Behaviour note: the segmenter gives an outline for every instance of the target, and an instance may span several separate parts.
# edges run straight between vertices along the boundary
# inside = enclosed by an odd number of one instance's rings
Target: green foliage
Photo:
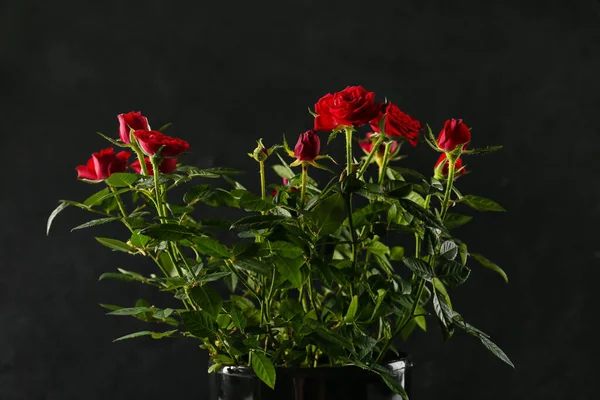
[[[318,165],[285,159],[289,145],[268,147],[268,156],[260,160],[260,171],[271,167],[279,178],[270,186],[260,177],[261,195],[246,189],[234,179],[240,171],[224,168],[199,168],[182,164],[171,174],[148,177],[130,173],[114,173],[81,203],[63,199],[47,220],[47,233],[57,215],[70,206],[94,213],[94,218],[72,229],[79,230],[105,224],[121,224],[129,233],[114,238],[96,237],[96,241],[112,250],[146,257],[157,269],[142,274],[122,269],[102,274],[99,279],[141,283],[170,294],[182,307],[161,309],[140,299],[132,308],[104,304],[110,315],[125,316],[178,328],[160,332],[146,330],[122,336],[115,341],[147,336],[154,338],[187,337],[200,341],[214,362],[211,372],[229,364],[250,365],[258,377],[271,388],[276,382],[275,367],[356,366],[375,373],[402,398],[407,398],[403,388],[382,365],[382,360],[394,356],[396,340],[426,329],[430,321],[438,322],[446,339],[459,329],[479,339],[490,352],[512,366],[507,356],[487,335],[466,322],[455,309],[450,294],[470,278],[470,257],[508,280],[505,271],[483,256],[468,252],[466,243],[454,234],[455,229],[470,222],[473,216],[449,211],[462,203],[478,211],[505,211],[499,204],[483,197],[459,194],[451,177],[430,178],[405,166],[391,165],[405,156],[381,157],[374,154],[358,161],[350,157],[347,169],[339,167],[323,186],[310,176]],[[425,140],[438,152],[436,139],[428,126]],[[463,156],[493,151],[498,147],[463,151]],[[223,219],[213,207],[223,207],[233,215]],[[181,195],[173,196],[173,190],[188,183]],[[331,133],[330,140],[343,130],[342,126]],[[268,186],[277,190],[272,198],[266,190]],[[119,146],[129,146],[108,138]]]

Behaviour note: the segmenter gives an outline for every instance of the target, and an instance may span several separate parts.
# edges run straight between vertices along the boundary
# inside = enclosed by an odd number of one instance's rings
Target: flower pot
[[[250,367],[224,366],[221,371],[209,375],[210,388],[209,400],[401,400],[400,396],[396,394],[385,384],[380,376],[356,367],[283,368],[278,368],[275,389],[271,389],[258,379]],[[384,364],[402,385],[410,396],[410,379],[412,363],[407,355],[397,360]]]

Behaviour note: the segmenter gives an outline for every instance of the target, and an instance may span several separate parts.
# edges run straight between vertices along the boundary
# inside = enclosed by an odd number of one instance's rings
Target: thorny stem
[[[379,169],[378,185],[379,183],[380,187],[383,183],[387,169],[387,166],[389,162],[389,156],[391,146],[391,142],[385,143],[385,147],[383,159]],[[375,147],[374,150],[376,151]]]
[[[264,161],[259,161],[260,169],[261,190],[261,198],[264,200],[266,196],[266,191],[265,174]]]
[[[351,175],[353,167],[352,144],[352,135],[353,131],[352,127],[347,127],[343,130],[345,130],[346,138],[346,174],[347,176]]]
[[[308,167],[306,163],[302,163],[302,174],[301,195],[301,201],[300,199],[301,208],[303,208],[305,203],[306,193],[307,180],[308,172]]]
[[[119,209],[121,213],[123,218],[122,221],[125,226],[131,231],[129,232],[133,232],[131,225],[127,222],[126,217],[127,219],[127,214],[125,210],[124,205],[120,196],[117,192],[117,190],[111,185],[109,185],[110,190],[113,192]]]
[[[383,142],[385,138],[385,134],[381,133],[378,138],[371,151],[367,156],[367,157],[364,162],[357,174],[357,178],[358,178],[362,177],[372,160],[376,152],[379,147]]]
[[[455,165],[456,161],[453,156],[447,156],[448,167],[448,171],[447,182],[444,197],[442,203],[441,214],[440,219],[443,221],[449,208],[450,198],[451,196],[455,173]]]

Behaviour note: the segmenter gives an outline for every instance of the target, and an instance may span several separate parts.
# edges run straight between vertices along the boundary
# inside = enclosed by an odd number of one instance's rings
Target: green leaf
[[[355,228],[359,228],[363,226],[367,225],[371,223],[381,214],[387,209],[387,205],[383,203],[371,203],[360,209],[354,212],[352,215],[354,226]],[[348,219],[343,223],[348,226]]]
[[[422,207],[410,200],[404,199],[399,199],[400,204],[411,214],[420,220],[424,222],[427,226],[439,229],[440,230],[445,233],[447,233],[446,227],[438,221],[436,217],[428,210]]]
[[[107,313],[107,315],[128,316],[136,315],[141,314],[147,312],[153,312],[152,308],[148,307],[132,307],[130,308],[123,308]]]
[[[235,222],[231,225],[231,229],[243,230],[260,229],[265,229],[272,228],[278,225],[282,222],[288,218],[282,216],[268,215],[257,215],[255,216],[251,216],[245,217]]]
[[[472,253],[469,254],[474,257],[481,265],[496,272],[502,276],[504,280],[508,283],[508,279],[507,275],[503,269],[480,254]]]
[[[302,274],[300,270],[301,267],[304,263],[304,259],[299,257],[294,259],[275,256],[275,264],[278,270],[284,278],[292,284],[294,288],[299,288],[303,283]]]
[[[445,300],[443,296],[439,296],[437,292],[434,291],[432,301],[435,313],[442,324],[447,329],[451,328],[453,321],[453,313]]]
[[[267,211],[275,208],[275,205],[268,201],[256,196],[251,193],[247,193],[239,199],[239,206],[247,211],[259,211],[257,212]]]
[[[458,202],[463,202],[475,209],[479,211],[500,211],[498,212],[506,211],[502,206],[492,200],[482,197],[471,195],[466,195],[461,198]]]
[[[165,224],[157,224],[151,225],[139,231],[139,233],[152,238],[163,241],[177,241],[198,236],[199,232],[194,228],[182,225],[171,223]]]
[[[247,324],[247,320],[242,312],[238,308],[234,306],[231,311],[231,315],[232,321],[235,327],[239,330],[243,332]]]
[[[299,247],[291,243],[284,241],[277,241],[273,242],[266,242],[263,246],[271,252],[285,258],[292,258],[290,259],[301,257],[304,255],[304,251]]]
[[[321,201],[314,209],[314,222],[319,227],[319,236],[325,236],[334,233],[340,226],[346,217],[344,198],[340,193],[336,193]]]
[[[286,165],[273,165],[272,167],[276,174],[281,177],[281,178],[290,180],[294,178],[295,175],[293,171]]]
[[[99,280],[110,279],[126,281],[137,281],[145,283],[149,283],[148,279],[145,278],[140,275],[139,277],[132,275],[120,273],[103,273],[99,278]]]
[[[132,254],[136,252],[134,248],[123,242],[115,239],[99,237],[94,237],[98,242],[114,251],[120,251],[130,253]]]
[[[397,261],[401,261],[404,257],[404,248],[400,246],[395,246],[390,249],[390,257],[389,255],[390,260]]]
[[[219,167],[215,167],[213,168],[207,168],[202,171],[204,171],[209,173],[216,174],[222,176],[233,176],[243,174],[243,171],[238,170],[231,168]]]
[[[402,260],[406,266],[418,276],[427,281],[431,281],[434,277],[434,273],[432,268],[429,264],[422,260],[418,259],[414,257],[407,257]]]
[[[400,382],[395,378],[388,373],[380,372],[379,374],[382,378],[387,386],[397,394],[401,396],[403,400],[409,400],[408,396],[404,388]]]
[[[106,196],[111,194],[111,192],[109,188],[104,188],[87,198],[83,203],[87,206],[91,207],[101,202],[105,197]]]
[[[113,340],[113,342],[121,341],[122,340],[131,339],[143,336],[149,336],[153,334],[153,332],[149,331],[140,331],[138,332],[132,333],[118,338]]]
[[[189,291],[189,295],[192,301],[215,320],[219,314],[222,307],[223,301],[220,295],[211,286],[206,285],[202,286],[197,286],[193,288]]]
[[[181,312],[180,315],[183,323],[186,329],[193,335],[200,338],[211,338],[215,336],[215,331],[213,319],[206,313],[202,311],[188,311],[186,312]]]
[[[236,259],[233,263],[234,266],[241,269],[252,272],[267,276],[269,276],[270,270],[270,266],[263,262],[260,262],[254,259],[250,258],[242,259]]]
[[[221,272],[217,272],[204,275],[198,278],[198,281],[201,282],[205,283],[219,280],[230,275],[232,273],[229,271],[223,271]]]
[[[130,241],[133,246],[140,247],[145,247],[148,242],[150,241],[150,237],[144,235],[138,232],[134,232],[131,236]]]
[[[470,154],[475,155],[484,154],[492,152],[494,152],[503,148],[503,146],[488,146],[490,147],[474,149],[463,150],[463,154]]]
[[[437,277],[443,284],[450,287],[454,287],[459,285],[465,282],[468,278],[470,273],[470,269],[458,262],[450,260],[447,260],[446,262],[439,266],[436,272]]]
[[[453,241],[449,240],[446,241],[441,244],[440,249],[440,256],[441,256],[449,260],[454,260],[456,257],[458,253],[458,247]]]
[[[106,181],[108,185],[115,187],[129,187],[133,185],[140,177],[140,175],[132,173],[126,173],[123,172],[119,173],[115,173],[109,176]]]
[[[47,222],[47,234],[48,236],[53,221],[56,216],[62,211],[70,205],[71,204],[69,204],[65,202],[60,202],[60,203],[56,208],[50,215]]]
[[[447,228],[448,230],[453,229],[466,224],[472,220],[474,218],[471,216],[463,215],[452,213],[448,213],[445,218],[444,220],[444,224]]]
[[[351,323],[355,321],[356,314],[358,310],[358,296],[354,294],[351,301],[347,311],[345,317],[344,316],[346,322]]]
[[[229,258],[231,255],[229,249],[224,245],[213,239],[209,237],[198,237],[193,240],[196,249],[201,253],[211,256],[223,258]]]
[[[95,226],[104,224],[115,221],[120,219],[120,217],[107,217],[109,218],[104,218],[92,220],[85,223],[77,226],[71,229],[71,231],[76,231],[74,230],[82,229]]]
[[[509,365],[513,368],[515,368],[514,364],[512,362],[506,354],[494,343],[487,337],[480,334],[479,338],[484,345],[489,350],[497,357]]]
[[[276,378],[276,374],[275,369],[271,361],[266,354],[256,351],[252,351],[251,356],[251,361],[252,367],[256,375],[260,379],[268,386],[272,389],[274,389]]]

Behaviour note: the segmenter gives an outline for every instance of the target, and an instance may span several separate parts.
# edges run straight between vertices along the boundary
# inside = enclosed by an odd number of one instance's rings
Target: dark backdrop
[[[148,271],[143,260],[109,252],[94,241],[90,232],[69,233],[69,229],[89,217],[76,209],[61,214],[50,237],[44,236],[45,220],[59,199],[83,199],[96,188],[76,181],[74,168],[107,143],[93,132],[117,134],[116,114],[141,109],[155,127],[173,121],[170,134],[188,139],[194,149],[186,161],[201,166],[256,167],[245,155],[262,136],[267,144],[279,141],[283,132],[291,138],[312,125],[306,110],[322,95],[357,83],[390,99],[438,131],[446,117],[462,117],[473,129],[473,146],[504,144],[504,150],[491,156],[468,158],[471,174],[459,182],[464,191],[496,199],[509,210],[506,214],[482,215],[460,232],[469,245],[504,267],[512,280],[508,286],[488,270],[476,269],[454,302],[466,318],[488,333],[512,357],[517,367],[514,371],[491,356],[475,339],[460,335],[444,343],[437,331],[413,336],[404,346],[416,360],[414,399],[592,399],[598,350],[591,324],[596,318],[599,247],[595,226],[600,220],[598,170],[600,83],[600,6],[592,0],[536,1],[226,1],[57,1],[17,0],[0,5],[0,38],[2,149],[0,303],[0,399],[205,399],[206,358],[195,342],[139,340],[112,344],[111,339],[146,327],[128,319],[105,316],[98,303],[132,304],[139,297],[164,300],[134,284],[96,280],[100,274],[118,267]],[[406,162],[428,171],[436,158],[422,143]],[[256,190],[256,177],[250,173],[241,180]],[[114,226],[98,228],[94,234],[116,234]]]

